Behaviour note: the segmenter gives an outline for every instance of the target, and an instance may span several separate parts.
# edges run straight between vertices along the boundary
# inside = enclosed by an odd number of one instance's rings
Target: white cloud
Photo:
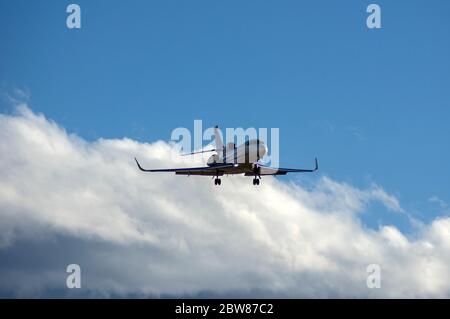
[[[89,142],[68,133],[42,115],[36,115],[23,105],[16,116],[0,114],[0,256],[14,256],[14,261],[26,259],[26,264],[0,262],[0,291],[29,296],[65,285],[65,278],[57,280],[65,268],[58,263],[80,263],[86,278],[84,288],[104,294],[195,294],[206,291],[218,294],[252,294],[258,291],[268,295],[300,297],[449,297],[450,219],[442,217],[421,228],[412,240],[391,225],[382,226],[378,231],[365,228],[357,215],[369,208],[371,202],[380,202],[392,211],[404,212],[398,200],[375,184],[364,190],[324,177],[310,190],[295,184],[288,184],[269,177],[264,178],[261,186],[254,187],[248,178],[238,176],[225,179],[219,188],[206,177],[180,177],[169,174],[143,174],[136,169],[133,157],[137,156],[148,167],[172,166],[171,146],[163,142],[146,144],[127,139]],[[382,289],[366,288],[366,266],[373,263],[380,264],[382,271]]]
[[[445,210],[449,208],[449,205],[443,200],[436,196],[432,196],[427,200],[431,203],[435,203],[439,205],[438,206],[442,209]]]

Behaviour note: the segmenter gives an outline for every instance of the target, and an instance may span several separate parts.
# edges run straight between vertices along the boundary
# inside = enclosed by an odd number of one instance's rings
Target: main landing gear
[[[221,185],[221,179],[219,178],[215,178],[214,183],[216,185]]]
[[[253,180],[253,185],[259,185],[260,180],[259,179],[255,177]]]

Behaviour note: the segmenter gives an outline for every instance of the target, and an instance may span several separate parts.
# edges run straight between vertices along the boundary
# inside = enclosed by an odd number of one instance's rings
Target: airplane
[[[211,176],[216,177],[214,181],[215,185],[221,185],[221,180],[219,176],[231,174],[244,174],[244,176],[254,176],[253,185],[259,185],[261,176],[274,175],[286,175],[287,173],[302,172],[314,172],[318,170],[318,162],[316,157],[315,162],[315,169],[302,169],[276,168],[263,165],[258,161],[269,151],[264,142],[258,139],[249,140],[237,147],[232,143],[228,143],[225,147],[223,144],[219,127],[215,125],[214,132],[215,142],[216,148],[211,150],[207,150],[184,154],[182,155],[191,155],[200,153],[215,152],[215,154],[211,155],[207,161],[207,166],[203,167],[181,168],[155,169],[144,169],[140,164],[136,158],[135,159],[137,165],[140,170],[144,172],[173,172],[177,175],[188,175]]]

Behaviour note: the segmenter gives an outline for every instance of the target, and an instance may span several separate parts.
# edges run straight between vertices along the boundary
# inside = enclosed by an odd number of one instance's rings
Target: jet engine
[[[215,164],[219,163],[219,158],[218,154],[214,154],[210,156],[207,162],[207,165],[210,166],[214,165]]]

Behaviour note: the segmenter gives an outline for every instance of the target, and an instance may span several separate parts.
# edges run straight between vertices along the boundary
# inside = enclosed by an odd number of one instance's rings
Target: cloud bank
[[[404,211],[398,200],[377,185],[361,190],[323,176],[310,188],[265,177],[260,187],[254,187],[246,177],[226,178],[219,188],[205,177],[181,177],[168,174],[143,174],[136,169],[133,157],[137,156],[147,167],[164,167],[180,164],[171,162],[173,149],[165,142],[141,143],[129,139],[86,141],[66,131],[55,123],[21,105],[15,115],[0,115],[0,295],[13,297],[56,296],[141,296],[326,297],[450,297],[450,219],[445,216],[419,228],[413,236],[406,237],[394,225],[384,225],[376,230],[365,228],[358,216],[371,207],[372,202],[380,203],[395,213]],[[76,291],[65,288],[65,266],[71,263],[80,264],[82,271],[82,288]],[[369,289],[366,284],[368,264],[378,264],[381,268],[381,289]]]

